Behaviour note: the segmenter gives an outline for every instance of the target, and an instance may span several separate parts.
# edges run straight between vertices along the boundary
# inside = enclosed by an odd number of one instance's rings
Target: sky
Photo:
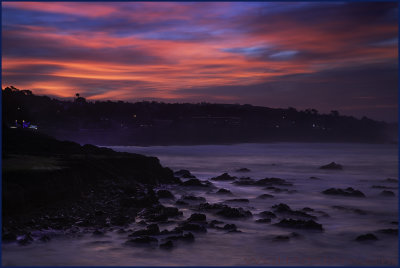
[[[70,2],[2,2],[2,87],[13,85],[18,88],[32,90],[34,94],[66,98],[73,98],[76,92],[90,100],[116,100],[131,101],[152,100],[168,102],[197,102],[249,104],[277,108],[293,107],[300,110],[314,108],[324,114],[336,109],[342,114],[395,122],[398,115],[398,7],[397,2],[279,2]]]

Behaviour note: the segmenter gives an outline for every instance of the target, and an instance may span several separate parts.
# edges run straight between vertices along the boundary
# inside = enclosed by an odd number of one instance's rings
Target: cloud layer
[[[32,90],[38,94],[47,94],[60,97],[71,97],[78,92],[92,100],[103,99],[120,99],[128,101],[147,99],[170,101],[246,103],[274,107],[316,108],[323,112],[338,110],[346,114],[369,117],[391,121],[397,120],[397,69],[398,7],[396,2],[365,3],[288,3],[229,3],[225,2],[173,3],[133,2],[129,3],[31,2],[3,2],[3,56],[3,87],[9,85]]]

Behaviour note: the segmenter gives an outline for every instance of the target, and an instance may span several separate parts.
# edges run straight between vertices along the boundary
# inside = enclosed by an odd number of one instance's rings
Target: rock
[[[228,206],[224,205],[225,204],[217,204],[201,203],[203,204],[199,204],[198,209],[201,210],[220,210]]]
[[[190,242],[194,241],[195,237],[194,236],[191,232],[189,232],[183,235],[177,236],[173,236],[167,237],[167,239],[172,240],[181,240],[185,241]]]
[[[319,178],[314,176],[310,176],[312,177],[309,177],[309,179],[316,180],[322,180]]]
[[[18,240],[18,244],[22,245],[26,245],[30,244],[33,240],[33,239],[30,233],[28,233],[24,235],[19,239]]]
[[[280,227],[290,228],[305,229],[323,230],[323,229],[322,225],[318,223],[313,220],[303,221],[305,220],[282,219],[279,223],[274,224]]]
[[[371,188],[380,189],[398,189],[398,187],[392,187],[386,186],[376,185],[372,185]]]
[[[367,234],[361,235],[356,238],[355,240],[360,242],[367,241],[375,241],[379,239],[374,235],[375,234],[369,233]]]
[[[297,217],[313,219],[317,219],[318,218],[314,216],[302,211],[296,211],[291,209],[288,205],[281,203],[280,204],[272,206],[273,210],[274,208],[275,213],[279,213]]]
[[[290,207],[288,205],[281,203],[280,204],[272,206],[272,207],[275,211],[276,212],[290,212],[292,211]]]
[[[226,230],[228,230],[230,232],[236,232],[237,230],[237,226],[234,224],[227,224],[221,229]]]
[[[208,187],[212,185],[209,181],[203,182],[197,179],[189,179],[189,180],[182,183],[181,184],[182,186],[186,186],[201,187]]]
[[[159,226],[156,224],[151,224],[147,226],[146,229],[144,229],[136,231],[129,235],[129,237],[142,236],[155,235],[159,235],[160,233]]]
[[[259,196],[258,195],[257,199],[267,199],[274,198],[274,196],[272,195],[267,194],[263,194]]]
[[[259,216],[270,218],[276,218],[276,215],[272,212],[268,211],[264,211],[258,214],[261,215]]]
[[[190,204],[182,200],[177,200],[175,203],[175,204],[180,205],[188,205]]]
[[[233,199],[225,200],[225,202],[236,202],[245,203],[249,203],[249,200],[247,199],[241,198],[243,199]]]
[[[313,209],[308,207],[304,207],[302,210],[302,211],[307,212],[312,212],[315,210]]]
[[[101,231],[97,229],[91,234],[98,236],[100,236],[104,235],[104,232]]]
[[[38,239],[42,242],[47,242],[51,240],[51,238],[47,235],[43,234],[45,235],[43,235]]]
[[[271,219],[269,218],[264,218],[262,219],[258,219],[254,222],[259,223],[271,223]]]
[[[256,181],[248,177],[246,177],[242,178],[244,177],[240,178],[234,181],[233,184],[239,185],[241,186],[254,185]]]
[[[231,191],[224,188],[220,188],[216,193],[219,194],[227,194],[231,195],[232,194]]]
[[[276,241],[289,241],[290,239],[290,237],[285,235],[277,235],[279,236],[275,236],[273,240]]]
[[[134,244],[132,243],[139,244],[146,244],[156,242],[158,242],[159,241],[155,238],[148,236],[142,236],[134,238],[128,240],[126,243],[129,244]]]
[[[398,183],[398,180],[396,179],[390,178],[386,178],[388,179],[384,180],[384,182],[393,183]]]
[[[246,168],[239,168],[241,169],[237,169],[236,172],[250,172],[250,169]]]
[[[216,225],[223,224],[224,222],[216,220],[211,220],[213,221],[209,222],[208,227],[211,228],[221,228]]]
[[[243,208],[237,208],[225,207],[223,208],[217,212],[217,216],[218,215],[228,218],[242,218],[251,217],[252,215],[252,213],[250,211],[242,209]]]
[[[222,175],[215,177],[211,178],[211,180],[218,181],[231,181],[236,179],[236,177],[231,176],[227,173],[223,173]]]
[[[147,220],[153,222],[164,221],[168,220],[168,218],[181,216],[184,214],[177,209],[178,208],[172,207],[166,207],[162,205],[157,205],[155,206],[150,208],[146,208],[139,214],[142,216]]]
[[[167,190],[158,190],[157,193],[158,198],[173,199],[176,197],[169,191]]]
[[[8,232],[4,232],[2,235],[2,241],[5,242],[11,242],[16,240],[17,238],[16,234],[14,233]]]
[[[386,190],[383,190],[380,194],[381,196],[390,197],[394,197],[396,196],[394,192]]]
[[[362,210],[357,208],[353,208],[340,206],[332,206],[332,208],[345,211],[351,212],[361,215],[365,215],[368,213]]]
[[[161,243],[159,247],[163,249],[169,249],[173,248],[174,245],[172,241],[170,240],[168,240],[168,241],[162,244]]]
[[[189,201],[197,201],[204,202],[207,200],[203,197],[189,196],[182,196],[180,200]]]
[[[380,229],[382,230],[378,230],[377,232],[385,234],[396,235],[397,237],[398,233],[398,229]]]
[[[175,229],[171,231],[167,230],[164,230],[160,232],[160,235],[168,235],[175,234],[173,235],[178,234],[182,234],[183,232],[184,231],[180,229],[176,229],[175,227]]]
[[[189,170],[182,169],[173,173],[175,174],[173,175],[179,176],[183,178],[196,178],[195,176],[191,174]]]
[[[189,217],[187,221],[190,222],[202,222],[206,221],[206,215],[204,214],[199,213],[195,213],[193,214]]]
[[[353,189],[354,188],[349,187],[345,189],[334,188],[330,188],[326,190],[325,190],[321,193],[328,195],[338,195],[352,197],[365,197],[365,196],[361,191]]]
[[[119,215],[111,217],[110,223],[113,225],[119,226],[123,226],[129,223],[131,220],[128,216],[122,215]]]
[[[180,224],[179,227],[176,227],[177,230],[189,231],[202,232],[207,232],[207,231],[206,227],[202,224],[189,222],[184,222]]]
[[[343,168],[343,166],[334,162],[331,162],[331,163],[320,167],[320,169],[338,170],[342,170]]]

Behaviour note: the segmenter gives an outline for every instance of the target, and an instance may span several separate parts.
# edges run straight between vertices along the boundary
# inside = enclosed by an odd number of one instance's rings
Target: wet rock
[[[187,220],[189,222],[202,222],[206,221],[206,215],[204,214],[199,213],[195,213],[191,215]]]
[[[194,235],[190,232],[187,233],[183,235],[175,236],[170,236],[165,239],[172,240],[180,240],[190,242],[194,241],[195,238]]]
[[[237,231],[237,226],[234,224],[227,224],[221,229],[226,230],[229,232],[237,232],[238,230]]]
[[[257,199],[269,199],[275,197],[272,195],[267,194],[263,194],[259,196],[258,195]]]
[[[175,203],[175,204],[180,205],[188,205],[190,204],[182,200],[177,200]]]
[[[272,209],[273,207],[275,213],[285,214],[287,215],[299,217],[303,218],[316,219],[318,218],[314,216],[302,211],[296,211],[291,209],[288,205],[281,203],[280,204],[272,206]]]
[[[394,192],[386,190],[383,190],[380,194],[381,196],[388,197],[394,197],[396,196]]]
[[[179,176],[183,178],[196,178],[195,176],[191,174],[189,170],[182,169],[173,173],[175,174],[173,175]]]
[[[275,236],[273,240],[274,241],[289,241],[290,239],[290,237],[285,235],[277,235],[279,236]]]
[[[191,222],[184,222],[180,224],[179,227],[176,227],[176,230],[190,231],[199,232],[207,232],[207,230],[204,224],[195,223]]]
[[[398,180],[396,179],[390,178],[386,178],[388,179],[384,180],[384,182],[391,183],[398,183]]]
[[[254,185],[256,181],[248,177],[243,177],[241,178],[240,178],[234,181],[233,184],[242,186],[253,185]]]
[[[129,244],[144,244],[155,243],[159,241],[157,239],[150,236],[141,236],[139,237],[133,238],[128,240],[126,243]]]
[[[162,244],[161,243],[159,247],[163,249],[169,249],[173,248],[174,245],[172,241],[170,240],[168,240],[168,241]]]
[[[207,200],[203,197],[189,196],[182,196],[180,200],[189,201],[197,201],[204,202]]]
[[[127,216],[123,215],[118,215],[111,217],[110,223],[113,225],[119,226],[123,226],[129,223],[130,221],[131,223],[131,219]]]
[[[328,195],[338,195],[350,197],[365,197],[365,196],[361,191],[353,189],[352,187],[349,187],[345,189],[335,188],[330,188],[328,189],[323,191],[322,193]]]
[[[147,220],[153,222],[165,221],[169,219],[168,218],[181,216],[184,214],[177,209],[178,208],[172,207],[166,207],[162,205],[156,205],[156,206],[149,208],[144,209],[140,214],[142,216]]]
[[[236,172],[250,172],[250,169],[246,168],[239,168],[241,169],[237,169]]]
[[[225,202],[234,202],[245,203],[249,203],[249,200],[247,199],[242,198],[240,199],[233,199],[225,200]]]
[[[379,239],[374,235],[375,234],[369,233],[367,234],[361,235],[356,238],[355,240],[360,242],[367,241],[375,241]]]
[[[264,218],[262,219],[258,219],[254,222],[259,223],[271,223],[271,219],[269,218]]]
[[[211,178],[211,180],[216,181],[231,181],[236,179],[236,177],[231,176],[227,173],[223,173],[222,175],[215,177]]]
[[[92,233],[92,234],[96,236],[100,236],[104,235],[104,232],[97,229]]]
[[[2,241],[5,242],[11,242],[16,240],[17,238],[16,234],[11,232],[4,232],[2,235]]]
[[[313,220],[306,220],[308,221],[302,220],[286,219],[284,219],[279,222],[279,223],[274,224],[280,227],[290,228],[303,229],[323,230],[323,229],[322,225],[318,223]]]
[[[203,204],[199,204],[198,209],[201,210],[219,210],[224,208],[227,207],[226,205],[222,204],[217,204],[201,203]]]
[[[184,231],[180,229],[176,229],[175,227],[175,229],[170,231],[168,230],[164,230],[160,232],[160,235],[169,235],[182,234],[183,232]]]
[[[218,215],[228,218],[242,218],[251,217],[252,215],[252,213],[250,211],[242,209],[243,208],[237,208],[225,207],[223,208],[217,212],[217,216]]]
[[[158,198],[173,199],[176,197],[169,191],[167,190],[158,190],[157,193]]]
[[[397,237],[398,233],[398,229],[393,229],[389,228],[391,229],[382,229],[377,231],[377,232],[385,234],[394,235],[396,235]]]
[[[314,176],[310,176],[312,177],[309,177],[309,179],[316,180],[322,180],[319,178]]]
[[[18,244],[22,245],[26,245],[30,244],[33,240],[33,239],[30,233],[24,235],[18,239]]]
[[[332,206],[332,208],[345,211],[350,212],[351,212],[361,215],[365,215],[368,213],[363,210],[356,208],[347,207],[339,206]]]
[[[396,225],[400,224],[397,222],[399,221],[392,221],[391,224]]]
[[[216,193],[219,194],[227,194],[231,195],[232,194],[231,191],[224,188],[220,188]]]
[[[383,186],[381,185],[372,185],[371,188],[380,189],[398,189],[398,187]]]
[[[211,220],[213,221],[209,222],[208,227],[211,228],[221,228],[217,226],[217,225],[223,224],[224,222],[216,220]]]
[[[307,212],[313,212],[314,210],[314,209],[307,207],[306,207],[302,209],[302,211]]]
[[[159,226],[156,224],[151,224],[147,226],[146,229],[144,229],[136,231],[129,235],[129,237],[141,236],[156,235],[160,234]]]
[[[38,239],[42,242],[47,242],[51,240],[51,238],[47,235],[43,235]]]
[[[331,162],[331,163],[320,167],[320,169],[338,170],[342,170],[343,168],[343,166],[334,162]]]
[[[276,215],[272,212],[268,211],[264,211],[258,214],[260,215],[260,216],[268,218],[276,218]]]
[[[207,181],[203,182],[197,179],[188,179],[190,180],[181,183],[182,186],[186,186],[199,187],[208,187],[212,185],[211,183]]]

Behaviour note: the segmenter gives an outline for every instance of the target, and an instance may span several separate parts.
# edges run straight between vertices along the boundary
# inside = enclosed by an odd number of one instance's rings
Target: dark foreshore
[[[75,225],[86,226],[101,228],[112,225],[121,226],[133,221],[138,211],[146,207],[158,204],[158,199],[153,191],[153,187],[160,184],[167,184],[180,183],[179,179],[174,177],[172,170],[161,166],[157,158],[134,154],[116,152],[110,149],[102,148],[91,145],[82,146],[74,142],[60,141],[45,135],[30,130],[12,129],[4,128],[3,133],[3,159],[2,180],[3,212],[3,239],[15,239],[17,235],[26,234],[33,230],[48,229],[68,229]]]

